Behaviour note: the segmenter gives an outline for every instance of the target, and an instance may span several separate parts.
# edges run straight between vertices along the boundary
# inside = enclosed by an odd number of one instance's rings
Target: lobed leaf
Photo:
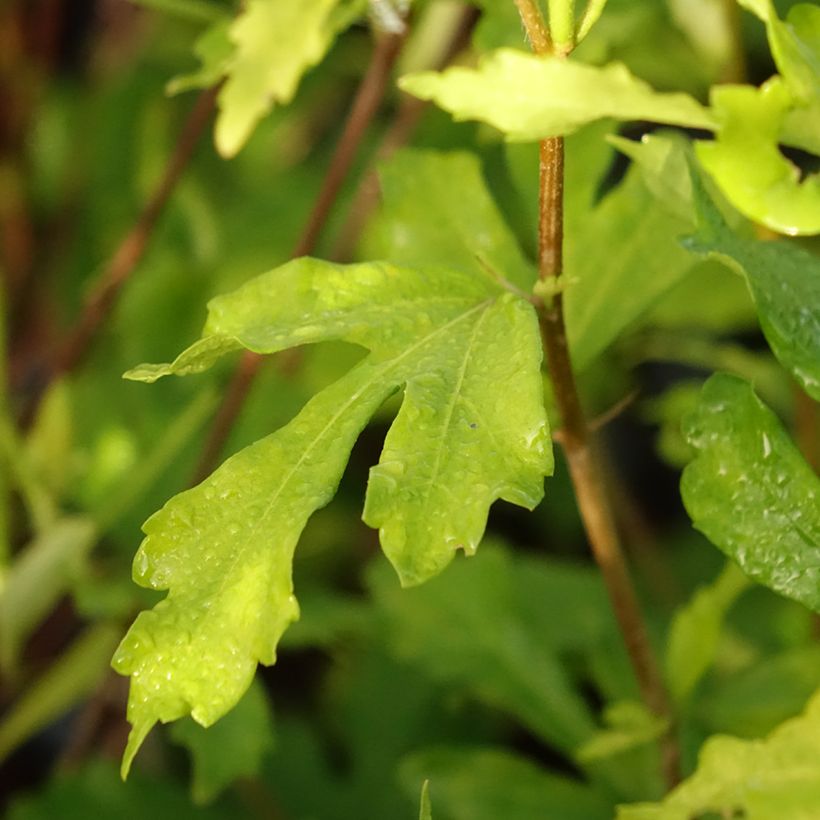
[[[820,100],[820,9],[815,5],[806,3],[793,5],[789,10],[786,21],[781,20],[777,15],[777,10],[772,0],[740,0],[741,3],[765,22],[770,46],[776,64],[794,97],[802,104],[808,104],[815,100]]]
[[[695,235],[685,240],[685,245],[692,250],[718,259],[745,276],[753,298],[763,332],[776,357],[813,398],[820,400],[820,260],[814,255],[792,243],[753,240],[740,237],[730,230],[706,192],[700,179],[695,175],[692,180],[699,228]]]
[[[286,104],[294,97],[303,73],[322,59],[330,46],[335,33],[332,24],[332,14],[340,0],[301,0],[297,3],[286,0],[250,0],[231,26],[228,36],[236,48],[227,68],[227,79],[219,97],[220,111],[215,130],[216,145],[224,157],[234,156],[246,142],[257,122],[270,111],[274,103]]]
[[[584,124],[608,117],[620,120],[645,120],[697,128],[712,128],[714,124],[710,112],[684,93],[659,93],[631,74],[623,65],[616,63],[600,68],[558,57],[540,57],[508,49],[501,49],[483,58],[477,69],[454,67],[442,72],[422,72],[402,77],[399,84],[402,89],[422,99],[431,100],[452,114],[458,120],[480,120],[500,129],[510,140],[527,141],[573,133]]]
[[[719,373],[706,381],[699,406],[683,423],[688,442],[698,451],[696,457],[684,470],[681,482],[682,499],[695,527],[738,564],[749,577],[820,612],[820,490],[820,481],[803,459],[773,413],[757,398],[749,384],[734,376]]]
[[[763,740],[746,741],[727,736],[714,736],[707,741],[701,751],[696,772],[670,793],[661,803],[620,806],[616,820],[685,820],[708,812],[723,816],[745,816],[759,820],[776,820],[814,817],[820,802],[820,695],[815,694],[802,715],[784,723]]]
[[[419,583],[440,571],[460,548],[471,555],[483,534],[489,505],[499,497],[530,508],[539,502],[552,459],[540,378],[541,346],[533,306],[484,278],[450,271],[426,272],[373,263],[345,267],[302,258],[249,282],[236,292],[211,301],[204,339],[191,350],[223,351],[238,345],[262,354],[313,341],[341,339],[368,347],[372,353],[342,378],[314,397],[289,425],[231,457],[204,483],[173,498],[143,526],[147,536],[135,557],[134,578],[140,585],[171,591],[152,611],[140,614],[113,659],[116,671],[132,676],[128,715],[133,727],[123,764],[124,772],[151,726],[187,715],[207,727],[227,712],[247,689],[258,661],[273,664],[278,639],[298,613],[291,582],[292,553],[308,517],[332,498],[355,439],[384,399],[404,386],[405,399],[386,440],[380,463],[371,472],[364,512],[365,522],[379,528],[382,545],[404,584]],[[150,380],[158,373],[191,372],[184,354],[176,363],[136,374]]]
[[[713,142],[698,141],[696,148],[698,158],[703,166],[715,180],[732,204],[746,216],[776,231],[790,235],[813,234],[820,232],[820,174],[813,174],[800,181],[800,170],[781,153],[777,144],[786,116],[792,107],[792,97],[780,79],[774,78],[759,89],[749,86],[723,86],[712,89],[711,100],[718,122],[717,137]]]

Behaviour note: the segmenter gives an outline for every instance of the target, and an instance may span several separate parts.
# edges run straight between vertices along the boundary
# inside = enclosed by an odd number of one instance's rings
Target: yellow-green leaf
[[[572,133],[585,124],[599,119],[644,120],[698,128],[713,128],[710,112],[684,93],[659,93],[630,73],[626,67],[618,63],[597,67],[558,57],[541,57],[509,49],[500,49],[484,58],[476,69],[455,67],[442,72],[423,72],[406,76],[399,81],[403,90],[423,99],[430,100],[451,113],[458,120],[480,120],[496,127],[512,140],[527,141]]]

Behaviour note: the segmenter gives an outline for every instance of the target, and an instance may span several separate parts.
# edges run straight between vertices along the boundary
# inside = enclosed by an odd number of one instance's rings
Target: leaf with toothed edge
[[[200,371],[224,352],[239,347],[266,354],[309,342],[340,339],[367,347],[371,353],[346,375],[314,397],[288,425],[231,457],[204,483],[173,498],[143,526],[147,535],[135,558],[134,577],[141,585],[170,592],[153,610],[139,614],[114,657],[115,670],[132,678],[128,715],[133,727],[123,763],[124,774],[151,726],[190,714],[202,725],[211,725],[237,702],[252,679],[257,662],[273,664],[279,636],[299,614],[290,576],[293,551],[309,516],[332,498],[356,438],[383,400],[404,387],[404,402],[386,438],[380,463],[371,469],[363,518],[380,532],[381,544],[404,585],[420,583],[439,572],[459,549],[471,555],[483,534],[490,505],[498,498],[532,509],[543,496],[543,478],[552,471],[552,453],[542,395],[540,335],[533,306],[478,272],[412,270],[381,263],[341,266],[306,258],[293,261],[210,303],[204,336],[172,364],[137,368],[129,377],[150,381],[164,374]]]

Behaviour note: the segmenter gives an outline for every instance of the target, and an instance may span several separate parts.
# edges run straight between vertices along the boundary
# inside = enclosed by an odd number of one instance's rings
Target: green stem
[[[575,45],[575,0],[549,0],[548,6],[549,10],[549,28],[556,53],[565,55],[570,53]]]
[[[607,0],[588,0],[587,4],[578,25],[576,39],[576,43],[580,43],[584,39],[600,17],[606,5]]]

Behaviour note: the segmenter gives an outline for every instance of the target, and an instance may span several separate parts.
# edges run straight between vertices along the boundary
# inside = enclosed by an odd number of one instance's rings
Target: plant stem
[[[541,11],[534,0],[514,0],[533,51],[538,54],[548,54],[552,52],[553,48],[549,33],[544,23]]]
[[[549,28],[554,45],[554,49],[557,54],[567,55],[575,46],[575,0],[549,0]]]
[[[366,133],[383,99],[391,72],[407,34],[387,32],[377,35],[370,62],[360,83],[328,170],[307,222],[294,248],[292,256],[297,257],[312,253],[338,196],[341,186],[348,174]],[[246,350],[238,363],[213,422],[192,478],[192,483],[197,484],[212,472],[249,393],[264,359],[261,355]]]
[[[627,568],[605,484],[605,472],[596,450],[580,401],[569,353],[560,284],[563,267],[563,220],[564,142],[562,136],[541,141],[539,176],[539,283],[546,297],[539,297],[537,308],[548,370],[563,427],[562,443],[582,521],[595,559],[602,574],[641,694],[646,705],[654,714],[664,717],[670,716],[668,695],[652,649],[635,590]],[[670,787],[678,780],[678,749],[670,732],[662,743],[662,766],[665,778]],[[529,35],[533,43],[538,36],[536,32]],[[525,27],[528,20],[522,16]]]

